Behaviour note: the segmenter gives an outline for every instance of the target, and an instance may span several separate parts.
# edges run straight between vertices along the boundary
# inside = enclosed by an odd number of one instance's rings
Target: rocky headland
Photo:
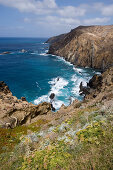
[[[103,70],[102,71],[108,68],[113,65],[113,25],[108,25],[110,26],[80,26],[70,31],[69,33],[50,38],[47,42],[50,43],[49,54],[52,54],[60,56],[69,61],[76,66],[86,67],[90,67],[95,68]]]
[[[113,67],[109,67],[102,75],[96,75],[91,79],[86,87],[80,86],[80,93],[85,94],[85,98],[82,102],[75,100],[70,106],[66,107],[63,104],[60,110],[55,113],[51,111],[51,105],[48,103],[43,103],[37,106],[27,102],[23,96],[19,101],[15,96],[14,97],[8,87],[4,82],[0,82],[0,161],[1,169],[37,169],[37,168],[41,170],[44,169],[73,169],[71,170],[80,169],[95,169],[93,170],[102,169],[112,169],[112,143],[113,105]]]
[[[90,27],[79,27],[71,31],[70,33],[61,35],[48,40],[51,45],[49,51],[49,53],[61,56],[72,63],[77,66],[97,68],[101,69],[104,72],[100,75],[94,75],[85,88],[80,82],[80,94],[84,96],[84,100],[80,101],[76,100],[66,108],[63,104],[58,112],[52,112],[51,104],[45,102],[38,105],[34,105],[26,101],[25,97],[21,97],[21,99],[17,99],[17,97],[13,96],[7,85],[2,80],[0,83],[0,168],[4,170],[8,169],[10,170],[14,169],[25,170],[37,169],[42,170],[66,170],[64,169],[72,170],[79,169],[96,170],[105,169],[103,170],[113,169],[112,160],[113,155],[112,151],[113,135],[113,131],[112,127],[113,123],[113,57],[113,26],[94,26]],[[50,98],[54,97],[53,93]]]
[[[12,95],[11,91],[10,91],[8,86],[2,81],[0,81],[0,126],[2,127],[9,128],[13,128],[17,126],[29,123],[36,117],[39,115],[47,114],[47,113],[51,112],[51,106],[50,104],[45,102],[46,103],[39,104],[38,106],[31,104],[33,103],[28,103],[25,98],[26,97],[21,97],[20,101],[18,98]]]

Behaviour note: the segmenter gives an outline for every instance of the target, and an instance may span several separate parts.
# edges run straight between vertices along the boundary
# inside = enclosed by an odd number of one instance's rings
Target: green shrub
[[[100,137],[104,137],[105,135],[105,131],[102,126],[103,126],[103,123],[105,122],[96,122],[94,123],[93,123],[90,125],[85,128],[87,129],[79,130],[81,131],[77,132],[76,136],[77,134],[79,141],[86,142],[94,143],[99,144],[99,139]]]
[[[25,157],[24,162],[23,162],[21,170],[25,170],[36,169],[43,170],[47,169],[51,170],[56,169],[60,169],[62,168],[67,169],[68,163],[69,165],[69,160],[71,159],[71,155],[67,152],[66,148],[67,148],[65,144],[61,143],[63,144],[59,143],[61,144],[54,145],[50,145],[43,150],[36,151],[36,152],[32,154],[29,158]]]

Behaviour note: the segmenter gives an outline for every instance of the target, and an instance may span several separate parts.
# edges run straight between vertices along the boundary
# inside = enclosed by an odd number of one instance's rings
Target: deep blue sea
[[[70,101],[70,95],[72,99],[76,98],[82,100],[83,96],[79,96],[79,87],[81,80],[85,86],[89,80],[97,71],[92,69],[86,68],[85,69],[81,68],[75,68],[71,63],[67,62],[62,58],[58,56],[50,55],[46,54],[50,45],[44,42],[48,39],[44,38],[0,38],[0,53],[8,51],[11,52],[10,54],[0,55],[0,81],[5,81],[14,95],[20,98],[24,95],[28,101],[38,105],[41,102],[45,101],[49,102],[50,101],[49,97],[52,92],[55,93],[54,108],[59,109],[62,104],[69,105]],[[22,49],[26,50],[26,52],[22,52]],[[59,76],[59,81],[56,80]]]

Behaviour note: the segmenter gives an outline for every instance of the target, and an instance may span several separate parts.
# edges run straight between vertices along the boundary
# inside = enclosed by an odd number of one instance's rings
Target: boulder
[[[92,80],[91,78],[88,84],[89,87],[95,89],[98,87],[101,87],[102,85],[102,75],[94,75],[92,78]]]
[[[55,95],[54,93],[51,93],[49,97],[51,100],[54,99]]]
[[[4,81],[0,81],[0,92],[1,92],[5,94],[11,93],[9,89],[9,88]]]
[[[90,88],[88,87],[83,86],[82,82],[81,81],[79,88],[80,88],[79,92],[82,92],[79,94],[83,95],[82,94],[88,95],[86,94],[90,94]]]
[[[25,97],[21,97],[22,102],[23,101],[27,101]]]

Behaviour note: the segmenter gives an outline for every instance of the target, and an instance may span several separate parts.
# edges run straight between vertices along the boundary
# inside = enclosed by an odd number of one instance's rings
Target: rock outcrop
[[[103,71],[113,65],[113,25],[109,26],[80,26],[72,30],[68,33],[63,35],[50,38],[48,41],[50,44],[49,52],[47,53],[57,55],[63,57],[68,61],[69,61],[76,66],[87,67],[95,68],[100,69]]]
[[[86,95],[83,101],[74,100],[72,104],[67,107],[63,105],[62,106],[59,111],[54,114],[50,112],[50,115],[48,112],[49,104],[43,104],[36,106],[27,103],[24,98],[22,98],[24,101],[18,99],[13,96],[4,82],[0,82],[0,93],[1,97],[0,102],[0,106],[2,109],[0,112],[1,120],[4,118],[10,119],[12,112],[18,121],[18,116],[25,115],[26,110],[26,116],[22,123],[23,124],[27,118],[27,114],[29,118],[31,112],[31,123],[26,126],[20,126],[13,129],[5,129],[0,127],[0,168],[3,169],[56,169],[54,170],[63,169],[85,169],[90,170],[97,169],[112,169],[112,147],[113,139],[112,141],[113,131],[112,127],[113,123],[113,67],[112,67],[105,71],[102,75],[96,75],[89,81],[88,88],[90,94]],[[10,115],[4,112],[10,106],[12,109],[12,103],[17,104],[15,112],[9,111]],[[28,105],[25,110],[22,104],[26,104]],[[81,92],[84,87],[81,82]],[[35,116],[39,113],[44,115],[38,115],[37,117],[33,118]],[[15,123],[15,118],[11,121]],[[7,102],[11,102],[8,106]],[[17,112],[16,116],[15,116],[16,110]],[[42,114],[47,112],[48,114]],[[4,106],[4,109],[1,107]],[[19,111],[18,106],[20,109]]]
[[[89,105],[92,101],[93,104],[100,102],[101,103],[102,101],[103,105],[107,105],[108,101],[111,108],[112,107],[113,109],[113,67],[112,67],[108,69],[101,75],[94,75],[92,78],[89,82],[87,87],[88,89],[89,94],[84,93],[84,89],[82,89],[82,91],[85,95],[85,100],[89,102]]]
[[[62,34],[58,36],[55,36],[47,40],[46,43],[50,43],[51,44],[58,41],[63,39],[64,38],[66,34]]]
[[[14,128],[16,126],[25,124],[30,122],[32,118],[33,119],[35,118],[39,115],[41,115],[46,114],[51,112],[51,106],[50,104],[45,102],[38,105],[33,105],[32,103],[28,103],[25,98],[26,97],[22,97],[20,100],[16,98],[18,97],[13,96],[7,85],[2,81],[0,83],[0,126],[5,127]]]
[[[6,52],[0,53],[0,55],[10,54],[12,52],[7,51]]]

